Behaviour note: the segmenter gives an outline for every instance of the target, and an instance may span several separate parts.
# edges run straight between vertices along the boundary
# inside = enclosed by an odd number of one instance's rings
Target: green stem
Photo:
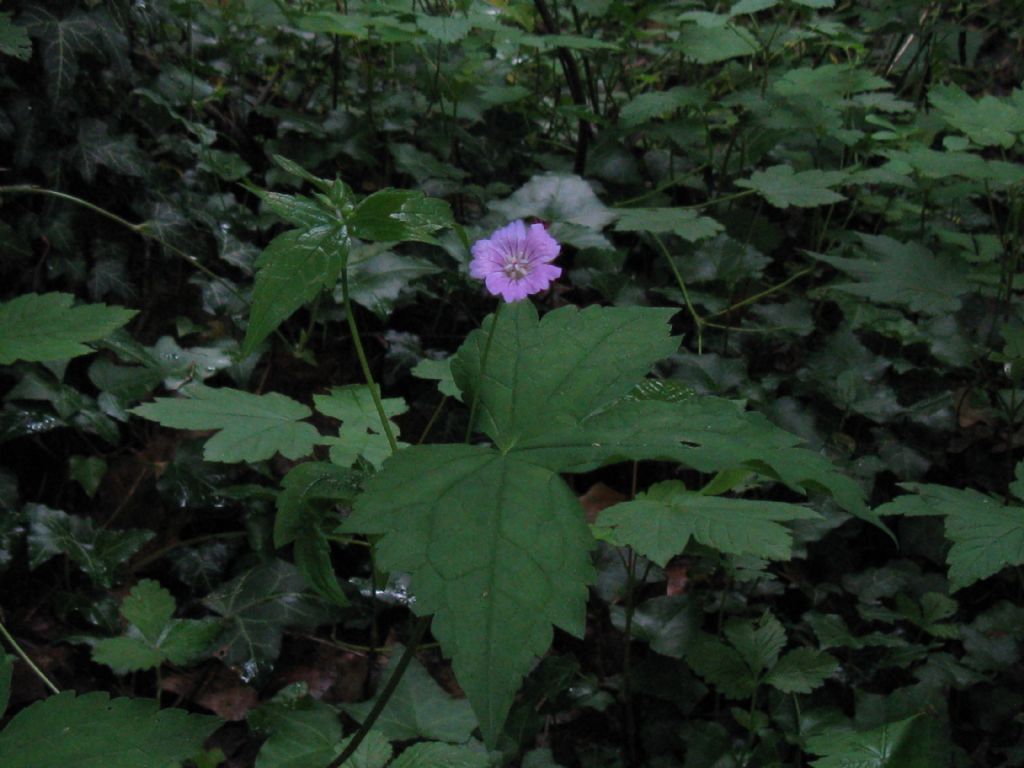
[[[705,316],[705,320],[723,315],[726,315],[736,310],[757,302],[766,297],[783,289],[801,277],[812,272],[815,267],[808,267],[796,273],[782,282],[774,286],[740,301],[724,309]]]
[[[398,451],[398,445],[385,411],[378,387],[376,385],[365,354],[360,335],[355,319],[349,295],[348,276],[348,267],[347,262],[341,273],[342,296],[347,320],[353,342],[365,380],[369,389],[380,421],[385,435],[388,441],[392,455]]]
[[[418,445],[422,444],[425,440],[439,417],[449,397],[448,395],[444,395],[433,412],[422,432],[416,444]]]
[[[0,622],[0,633],[6,641],[16,653],[29,667],[44,684],[48,688],[55,694],[60,694],[60,690],[31,659],[8,631],[3,623],[4,622]]]
[[[248,532],[240,531],[224,532],[204,535],[176,542],[170,545],[161,548],[135,563],[129,569],[131,573],[137,573],[152,563],[162,558],[169,553],[180,548],[216,540],[248,537]]]
[[[81,198],[55,190],[29,185],[0,186],[0,194],[34,194],[52,197],[81,206],[128,229],[144,238],[152,240],[171,252],[185,260],[212,279],[222,282],[235,297],[248,304],[248,300],[236,291],[229,282],[201,263],[198,258],[178,248],[150,233],[147,222],[134,224],[110,211]]]
[[[429,615],[417,619],[408,645],[383,689],[379,693],[373,707],[364,720],[359,729],[353,736],[341,754],[325,768],[338,768],[346,762],[356,751],[374,725],[396,689],[405,671],[415,654],[417,648],[425,633],[430,621]]]
[[[504,302],[501,302],[492,316],[492,321],[487,335],[481,360],[479,381],[474,391],[465,437],[465,442],[469,443],[473,430],[481,392],[483,386],[486,367],[496,327]]]
[[[674,262],[665,244],[657,234],[652,233],[651,236],[656,244],[658,249],[665,259],[677,282],[682,292],[687,309],[695,324],[698,336],[698,354],[702,354],[702,331],[706,322],[697,311],[690,298],[686,284]]]

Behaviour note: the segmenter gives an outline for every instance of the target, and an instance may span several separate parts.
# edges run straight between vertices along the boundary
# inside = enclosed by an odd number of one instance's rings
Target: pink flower
[[[490,238],[477,241],[472,248],[473,258],[470,265],[471,277],[484,280],[487,290],[493,295],[501,295],[506,302],[520,301],[528,295],[547,289],[551,282],[561,275],[561,268],[550,264],[560,253],[560,244],[549,235],[542,224],[536,223],[527,227],[522,220],[517,220],[493,232]]]

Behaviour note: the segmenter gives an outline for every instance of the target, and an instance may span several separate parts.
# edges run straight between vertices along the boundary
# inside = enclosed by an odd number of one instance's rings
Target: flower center
[[[523,279],[529,273],[529,261],[521,254],[517,253],[513,253],[506,256],[505,262],[502,271],[508,279],[517,281]]]

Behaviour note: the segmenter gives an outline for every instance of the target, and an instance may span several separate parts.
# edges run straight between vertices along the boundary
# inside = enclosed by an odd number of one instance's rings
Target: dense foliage
[[[1024,314],[1018,275],[1024,250],[1024,11],[1018,3],[852,0],[562,0],[337,0],[14,0],[0,12],[0,520],[0,766],[154,768],[333,766],[349,744],[347,766],[938,767],[1024,765],[1024,420]],[[471,245],[514,220],[539,221],[562,246],[551,290],[506,305],[469,276]]]

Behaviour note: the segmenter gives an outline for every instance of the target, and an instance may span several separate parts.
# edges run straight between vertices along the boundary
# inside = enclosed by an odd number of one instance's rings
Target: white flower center
[[[522,253],[512,253],[507,255],[502,270],[508,279],[517,281],[523,279],[529,272],[529,261]]]

